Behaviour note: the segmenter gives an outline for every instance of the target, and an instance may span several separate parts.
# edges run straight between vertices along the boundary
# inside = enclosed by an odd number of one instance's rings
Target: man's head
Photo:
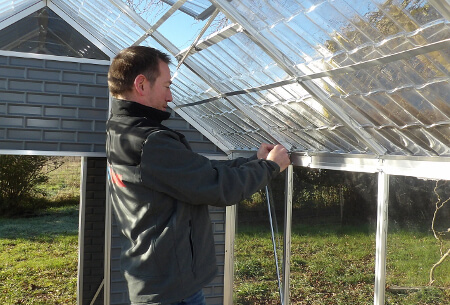
[[[153,48],[142,46],[133,46],[120,51],[112,62],[108,74],[108,84],[110,92],[114,97],[131,100],[161,110],[165,110],[167,103],[172,100],[171,92],[169,87],[171,83],[170,76],[170,71],[168,65],[170,62],[170,57],[166,54]]]

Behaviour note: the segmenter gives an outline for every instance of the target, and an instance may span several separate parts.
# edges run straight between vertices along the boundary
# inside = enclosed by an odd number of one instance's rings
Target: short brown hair
[[[111,64],[108,73],[108,82],[109,90],[113,96],[116,96],[122,94],[131,90],[135,79],[139,74],[143,74],[152,85],[160,74],[159,67],[159,62],[162,61],[168,64],[171,62],[169,55],[166,54],[154,48],[143,46],[131,46],[121,51],[116,55]]]

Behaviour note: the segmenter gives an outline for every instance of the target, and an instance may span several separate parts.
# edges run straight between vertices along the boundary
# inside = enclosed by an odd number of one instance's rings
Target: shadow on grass
[[[32,217],[29,215],[22,217],[17,216],[13,218],[0,218],[0,239],[23,239],[34,240],[42,238],[46,239],[61,235],[78,235],[78,205],[71,204],[71,205],[49,207],[34,213]]]

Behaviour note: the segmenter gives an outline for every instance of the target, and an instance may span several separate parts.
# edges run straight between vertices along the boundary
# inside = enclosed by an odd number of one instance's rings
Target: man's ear
[[[138,95],[140,96],[144,95],[144,86],[146,79],[146,78],[144,75],[140,74],[135,78],[134,83],[134,88]]]

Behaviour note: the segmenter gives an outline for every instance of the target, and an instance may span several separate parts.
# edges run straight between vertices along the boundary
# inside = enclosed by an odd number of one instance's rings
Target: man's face
[[[167,104],[172,101],[172,96],[170,86],[172,83],[171,79],[170,70],[168,66],[164,61],[160,61],[159,66],[160,75],[156,78],[155,82],[152,87],[147,79],[145,82],[146,90],[148,94],[147,94],[145,102],[146,105],[166,112]]]

